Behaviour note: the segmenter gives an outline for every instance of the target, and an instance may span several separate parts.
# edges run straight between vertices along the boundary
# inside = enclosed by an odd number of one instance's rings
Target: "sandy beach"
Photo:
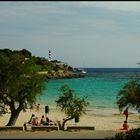
[[[66,128],[68,125],[89,126],[94,126],[95,128],[95,130],[108,130],[115,131],[119,128],[123,126],[122,125],[125,119],[125,117],[123,114],[119,114],[117,111],[116,113],[108,115],[100,115],[102,114],[96,115],[91,115],[89,114],[83,115],[80,117],[80,121],[77,123],[76,124],[74,120],[68,121],[66,124]],[[41,105],[41,109],[38,113],[35,108],[34,110],[27,109],[27,111],[25,112],[22,111],[19,116],[17,121],[15,125],[18,126],[23,126],[24,122],[30,121],[29,120],[32,114],[34,114],[41,119],[41,116],[44,115],[45,115],[45,111],[44,107],[46,106]],[[53,120],[56,121],[58,121],[56,120],[62,121],[64,117],[65,119],[65,114],[61,112],[55,107],[50,107],[50,111],[49,114],[47,114],[48,117]],[[136,128],[140,126],[139,117],[137,113],[130,113],[128,119],[128,121],[129,129],[134,128]],[[0,116],[0,126],[5,126],[9,120],[10,114],[5,114],[2,116]]]
[[[12,138],[16,139],[25,138],[31,138],[54,139],[69,139],[67,138],[77,139],[81,138],[82,139],[101,139],[106,137],[113,136],[117,133],[121,131],[120,130],[116,130],[121,127],[125,118],[126,117],[122,114],[116,113],[117,114],[107,115],[100,115],[102,114],[96,115],[89,115],[89,114],[81,116],[80,118],[80,122],[79,123],[75,123],[74,120],[69,121],[66,123],[66,127],[71,125],[84,126],[93,126],[95,127],[95,131],[87,131],[81,130],[83,131],[77,132],[59,131],[45,132],[30,132],[2,131],[0,134],[0,138]],[[44,107],[46,106],[41,105],[41,109],[38,113],[36,109],[31,110],[29,109],[25,112],[22,111],[20,114],[18,119],[15,125],[18,126],[23,126],[23,123],[28,121],[30,118],[32,114],[34,114],[41,119],[41,115],[45,115]],[[57,120],[62,121],[62,120],[65,116],[65,114],[61,112],[56,108],[54,107],[50,107],[50,111],[49,114],[45,114],[52,120],[57,121]],[[129,129],[134,128],[136,128],[140,126],[139,118],[137,113],[130,113],[128,119]],[[5,114],[2,116],[0,116],[0,126],[5,126],[9,119],[10,115],[11,114]]]
[[[117,133],[114,131],[98,130],[94,130],[96,131],[88,131],[72,132],[60,131],[44,132],[1,132],[0,135],[0,139],[5,139],[3,138],[12,139],[101,139],[114,136]]]

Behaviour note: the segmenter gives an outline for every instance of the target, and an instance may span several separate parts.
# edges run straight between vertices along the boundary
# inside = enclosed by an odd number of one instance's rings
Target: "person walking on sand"
[[[40,110],[40,104],[38,104],[37,107],[37,112],[41,111]]]
[[[128,117],[128,106],[124,111],[123,113],[126,117],[125,121],[126,120],[127,122]]]

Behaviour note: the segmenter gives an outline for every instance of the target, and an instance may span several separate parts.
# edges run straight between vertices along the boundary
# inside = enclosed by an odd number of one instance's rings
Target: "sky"
[[[59,1],[41,1],[43,2],[35,1],[18,1],[5,2],[0,1],[0,49],[8,48],[14,50],[28,49],[33,55],[48,58],[48,52],[50,48],[53,60],[58,60],[67,63],[73,67],[81,67],[104,68],[118,68],[122,67],[127,68],[139,67],[137,63],[140,62],[140,2],[138,1],[96,1],[87,2],[85,1],[71,1],[67,2]]]

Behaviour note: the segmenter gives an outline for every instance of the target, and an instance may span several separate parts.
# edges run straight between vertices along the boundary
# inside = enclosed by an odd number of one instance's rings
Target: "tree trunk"
[[[60,130],[65,130],[65,126],[66,122],[73,119],[75,117],[70,117],[72,118],[68,118],[63,121],[62,125]]]
[[[14,110],[16,111],[11,111],[11,114],[10,119],[6,126],[14,126],[18,117],[21,110]]]
[[[58,121],[59,130],[62,130],[62,127],[60,121]]]
[[[62,125],[61,129],[64,130],[65,130],[65,123],[69,120],[64,120],[62,124]]]

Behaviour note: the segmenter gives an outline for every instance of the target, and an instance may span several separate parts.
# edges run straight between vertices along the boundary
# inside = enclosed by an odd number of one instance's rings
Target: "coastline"
[[[66,79],[79,78],[84,78],[85,76],[85,74],[79,73],[62,73],[64,74],[60,73],[62,74],[56,73],[52,74],[47,74],[45,75],[47,80],[53,80]]]

